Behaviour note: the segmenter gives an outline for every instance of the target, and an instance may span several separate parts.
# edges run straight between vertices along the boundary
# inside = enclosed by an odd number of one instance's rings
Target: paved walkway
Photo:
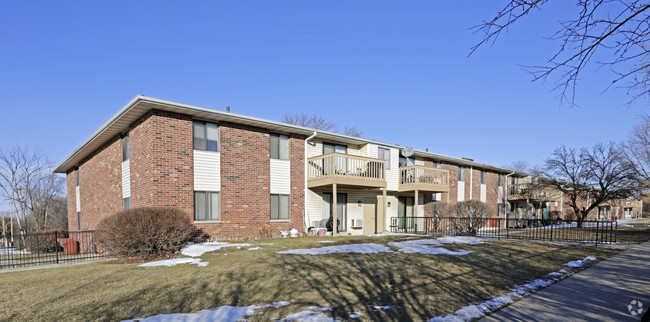
[[[510,305],[486,317],[481,321],[639,321],[642,315],[646,313],[650,307],[650,241],[639,245],[632,246],[623,252],[534,294]],[[643,314],[634,316],[630,314],[628,307],[633,300],[640,301],[643,306]],[[637,311],[636,305],[633,309]]]

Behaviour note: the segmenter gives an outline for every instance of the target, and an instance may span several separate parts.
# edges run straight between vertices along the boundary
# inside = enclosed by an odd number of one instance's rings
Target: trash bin
[[[59,238],[58,241],[64,249],[64,254],[67,255],[71,255],[78,254],[78,246],[77,241],[71,238]]]
[[[318,229],[318,236],[320,237],[324,237],[326,236],[326,232],[327,230],[323,228],[324,229]]]

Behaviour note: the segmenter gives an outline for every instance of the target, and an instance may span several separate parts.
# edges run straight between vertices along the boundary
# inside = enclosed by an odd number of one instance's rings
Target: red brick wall
[[[70,170],[66,175],[67,197],[68,224],[68,231],[77,230],[78,226],[77,222],[76,209],[76,170]]]
[[[442,163],[441,168],[449,171],[449,183],[450,193],[442,193],[442,201],[446,202],[448,201],[451,203],[457,202],[458,192],[458,166],[454,164]]]
[[[498,211],[497,207],[498,201],[498,173],[486,171],[486,202],[490,208],[491,212],[490,216],[494,217],[498,217]],[[504,217],[505,211],[502,207],[502,217]]]
[[[221,198],[222,202],[221,219],[220,223],[196,223],[197,227],[201,228],[212,237],[219,239],[252,239],[258,237],[260,230],[264,227],[270,227],[273,235],[279,236],[279,230],[288,230],[293,228],[303,231],[304,205],[304,137],[290,137],[291,181],[290,204],[290,221],[283,221],[271,222],[270,217],[270,136],[268,130],[230,123],[221,123],[220,128],[221,177]]]
[[[121,181],[122,145],[120,137],[116,137],[106,144],[95,153],[80,164],[79,168],[80,174],[80,182],[81,226],[82,230],[94,230],[102,219],[123,209],[123,203]],[[76,174],[73,170],[68,177],[68,187],[73,193],[69,193],[68,204],[72,203],[71,212],[69,208],[69,227],[72,231],[78,229],[75,200],[76,186]]]
[[[171,207],[177,207],[186,212],[193,219],[193,154],[192,131],[192,118],[189,116],[153,110],[133,125],[130,132],[131,184],[131,197],[132,207],[156,206]]]

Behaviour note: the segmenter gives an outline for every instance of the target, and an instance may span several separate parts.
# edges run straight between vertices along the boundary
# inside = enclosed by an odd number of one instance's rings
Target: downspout
[[[470,165],[470,179],[469,196],[469,200],[472,200],[473,198],[473,166]]]
[[[506,221],[506,226],[505,228],[507,229],[508,220],[510,212],[510,206],[508,202],[508,177],[516,173],[516,171],[514,171],[511,173],[506,175],[505,178],[505,189],[504,194],[505,204],[505,208],[504,206],[506,213],[505,212]]]
[[[305,139],[304,160],[304,213],[304,217],[305,233],[309,227],[308,218],[309,218],[308,213],[308,142],[317,136],[318,132],[314,131],[312,135]]]

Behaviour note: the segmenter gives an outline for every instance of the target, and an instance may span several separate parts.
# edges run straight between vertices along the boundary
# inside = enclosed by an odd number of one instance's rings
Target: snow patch
[[[253,315],[257,309],[272,307],[277,308],[290,305],[291,303],[287,301],[281,301],[279,302],[275,302],[263,306],[253,305],[241,307],[231,306],[223,306],[213,309],[204,310],[194,313],[178,313],[157,315],[146,318],[137,318],[133,320],[123,320],[127,321],[166,322],[177,321],[237,321],[246,320],[247,317]]]
[[[257,247],[248,248],[248,250],[257,250],[262,249],[260,247],[256,246]]]
[[[396,236],[412,236],[423,237],[420,235],[408,233],[399,233],[385,232],[381,232],[383,233],[373,234],[367,234],[364,236],[371,237],[377,237]]]
[[[394,253],[389,247],[382,245],[371,243],[364,243],[360,244],[355,244],[343,245],[329,246],[317,248],[305,249],[293,249],[282,251],[277,252],[283,254],[317,255],[325,254],[338,253],[362,253],[366,254],[379,253]]]
[[[168,259],[149,262],[138,265],[138,267],[150,267],[165,266],[169,267],[174,266],[180,264],[195,264],[200,267],[207,266],[209,262],[201,262],[201,258],[175,258],[171,259]]]
[[[325,240],[321,241],[317,241],[320,243],[335,243],[335,241],[329,240]]]
[[[324,311],[331,311],[331,308],[314,306],[312,306],[307,308],[307,310],[300,312],[288,315],[283,320],[290,321],[337,321],[325,314]]]
[[[26,254],[30,254],[30,252],[28,251],[23,250],[19,250],[15,248],[11,247],[0,247],[0,255],[15,255]]]
[[[444,236],[446,237],[442,237],[435,239],[438,241],[442,243],[449,243],[468,244],[483,244],[484,242],[480,239],[475,237],[459,236]]]
[[[235,244],[223,242],[205,242],[203,243],[191,243],[181,249],[181,254],[191,257],[200,257],[205,253],[215,251],[227,247],[239,247],[237,248],[246,247],[250,247],[254,245],[247,243],[241,243]]]
[[[563,264],[567,266],[573,268],[581,267],[587,264],[588,263],[596,260],[596,258],[592,256],[588,256],[581,260],[572,261],[565,264]]]

